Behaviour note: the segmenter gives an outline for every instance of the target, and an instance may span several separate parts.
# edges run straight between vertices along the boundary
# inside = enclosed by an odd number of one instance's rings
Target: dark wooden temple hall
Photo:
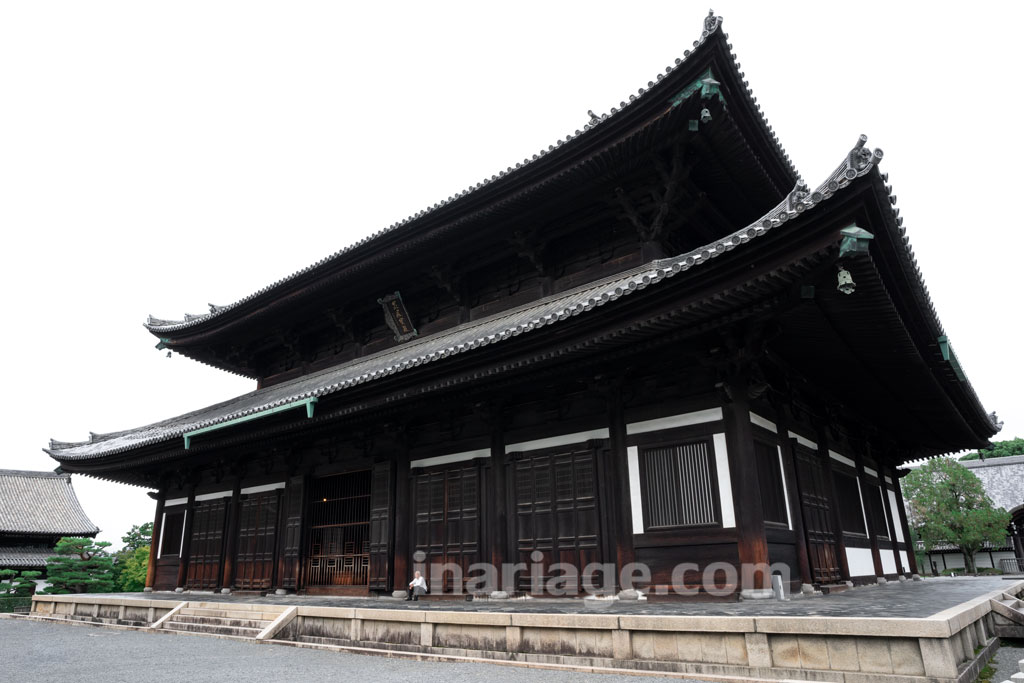
[[[149,319],[147,326],[164,349],[257,381],[253,392],[161,422],[76,443],[52,441],[47,451],[65,471],[156,489],[155,540],[148,582],[152,588],[359,594],[405,588],[419,550],[429,563],[539,563],[547,576],[555,563],[649,566],[648,590],[666,586],[680,562],[697,565],[682,580],[695,585],[709,563],[788,566],[793,589],[917,573],[899,488],[902,462],[985,445],[999,425],[981,406],[937,317],[875,150],[862,138],[836,154],[838,168],[816,188],[804,184],[761,115],[719,18],[709,14],[691,51],[615,108],[523,162],[231,305],[180,320]],[[757,575],[747,597],[770,596],[769,577]],[[521,576],[512,590],[534,590]]]

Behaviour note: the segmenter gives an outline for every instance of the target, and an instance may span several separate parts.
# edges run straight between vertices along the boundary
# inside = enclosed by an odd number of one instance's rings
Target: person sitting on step
[[[419,596],[427,593],[427,584],[420,571],[415,571],[413,581],[409,583],[408,589],[408,593],[406,600],[418,601]]]

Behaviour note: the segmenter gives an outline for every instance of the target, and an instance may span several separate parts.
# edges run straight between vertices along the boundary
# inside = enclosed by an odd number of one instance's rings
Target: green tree
[[[928,550],[940,543],[946,542],[958,545],[963,552],[968,572],[976,572],[975,555],[986,541],[997,545],[1004,543],[1011,515],[1001,508],[994,508],[979,478],[967,468],[952,459],[936,457],[906,476],[903,485],[908,500],[911,523]]]
[[[47,559],[47,579],[51,585],[41,593],[50,594],[111,592],[115,589],[113,560],[106,550],[111,544],[107,542],[98,542],[93,539],[64,537],[59,540],[54,550],[55,555]]]
[[[28,597],[34,592],[36,586],[35,579],[39,579],[43,573],[39,571],[32,571],[28,570],[20,572],[13,570],[0,570],[0,596]]]
[[[1001,441],[993,442],[991,447],[979,452],[973,452],[958,458],[962,461],[973,460],[979,460],[983,454],[986,459],[1005,457],[1017,455],[1024,455],[1024,438],[1017,437],[1013,439]]]
[[[127,569],[128,565],[136,555],[138,550],[145,548],[147,552],[147,557],[152,538],[152,522],[148,522],[141,525],[134,525],[122,538],[123,546],[121,550],[114,554],[114,581],[118,591],[133,592],[139,591],[144,587],[145,575],[145,566],[142,577],[143,587],[134,588],[136,582],[134,578],[125,576],[124,573]]]
[[[148,547],[151,545],[153,522],[147,522],[141,525],[135,525],[121,538],[124,545],[122,551],[128,551],[132,554],[138,549],[142,547]]]
[[[140,592],[144,589],[148,565],[150,550],[149,546],[138,547],[130,556],[124,556],[118,563],[121,567],[117,582],[118,590],[125,592]]]

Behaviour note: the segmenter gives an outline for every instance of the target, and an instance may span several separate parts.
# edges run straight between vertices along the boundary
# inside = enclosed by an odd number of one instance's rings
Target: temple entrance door
[[[837,559],[836,540],[832,519],[832,503],[823,467],[817,454],[801,445],[797,445],[797,458],[799,465],[797,473],[802,501],[803,517],[809,561],[814,583],[829,584],[837,582],[841,579],[841,573]]]
[[[272,587],[279,511],[280,489],[262,493],[244,495],[240,501],[239,524],[239,534],[235,567],[235,587],[244,590],[264,590]]]
[[[306,556],[305,575],[305,586],[310,589],[328,587],[340,592],[347,588],[360,587],[365,591],[368,583],[370,540],[370,471],[358,471],[315,479],[311,482],[309,502],[309,551]]]
[[[458,567],[463,578],[468,577],[470,565],[479,561],[480,517],[480,469],[475,466],[412,474],[415,512],[414,541],[415,550],[424,552],[428,581],[433,579],[431,568],[443,565]],[[453,591],[453,571],[444,571],[442,586],[428,586],[433,590]]]
[[[514,470],[515,530],[517,562],[527,564],[527,572],[518,576],[518,589],[537,592],[544,588],[535,584],[531,578],[535,552],[539,553],[541,569],[538,578],[547,583],[549,579],[559,577],[564,572],[553,572],[551,565],[559,562],[576,567],[578,579],[587,564],[602,561],[598,492],[595,449],[580,447],[566,449],[527,453],[510,463]],[[558,587],[577,594],[581,587],[578,581],[558,580]]]
[[[189,590],[212,590],[218,587],[221,581],[222,562],[227,508],[230,501],[228,497],[204,501],[198,501],[194,504],[192,530],[185,588]]]

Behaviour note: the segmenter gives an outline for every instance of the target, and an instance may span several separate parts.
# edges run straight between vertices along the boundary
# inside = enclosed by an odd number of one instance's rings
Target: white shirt
[[[410,588],[414,588],[419,587],[426,591],[427,587],[424,577],[421,576],[414,578],[410,584]]]

